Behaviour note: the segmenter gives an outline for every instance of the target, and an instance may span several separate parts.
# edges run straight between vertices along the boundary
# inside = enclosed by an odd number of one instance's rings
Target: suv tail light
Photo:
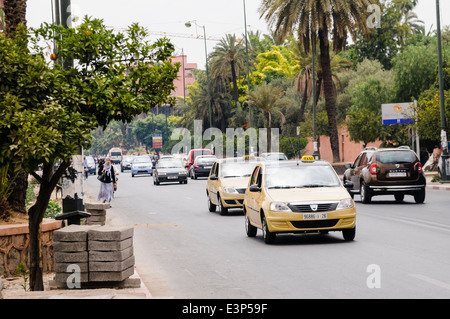
[[[371,175],[376,175],[377,171],[376,163],[372,163],[370,167],[370,171]]]
[[[419,174],[422,174],[423,170],[422,171],[422,166],[420,162],[418,162],[417,165],[417,170]]]
[[[200,165],[196,164],[193,166],[198,168],[199,166]]]

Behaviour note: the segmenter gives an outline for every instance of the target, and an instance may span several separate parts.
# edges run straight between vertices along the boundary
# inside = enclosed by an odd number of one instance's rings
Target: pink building
[[[350,136],[348,132],[345,127],[338,128],[339,139],[339,143],[340,161],[343,163],[352,163],[363,149],[363,144],[354,142],[350,140]],[[320,158],[329,162],[333,164],[333,159],[330,141],[330,138],[327,136],[320,136],[320,146],[319,148]],[[304,151],[304,155],[313,155],[313,141],[311,140],[307,145]],[[372,146],[379,147],[382,142],[378,141],[373,143],[369,143],[366,147]]]
[[[181,65],[178,74],[178,78],[174,81],[175,89],[172,96],[183,98],[188,96],[189,94],[187,87],[195,82],[194,74],[192,71],[197,68],[197,63],[188,63],[186,54],[172,57],[172,60],[174,63],[179,62]]]

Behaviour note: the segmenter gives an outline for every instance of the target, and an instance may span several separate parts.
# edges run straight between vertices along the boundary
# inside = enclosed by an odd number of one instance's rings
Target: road
[[[372,205],[359,203],[359,195],[354,196],[357,207],[357,231],[355,241],[345,243],[340,232],[331,232],[327,235],[309,234],[298,235],[289,234],[278,236],[276,245],[265,245],[260,230],[255,238],[248,238],[245,232],[242,211],[233,209],[227,217],[208,211],[206,201],[206,179],[190,180],[187,185],[175,184],[153,185],[152,176],[131,177],[129,171],[120,174],[116,195],[107,214],[108,224],[134,226],[134,250],[137,272],[154,297],[169,298],[210,298],[281,299],[314,298],[318,299],[351,298],[450,298],[450,217],[448,192],[437,190],[428,190],[425,204],[415,204],[412,196],[406,196],[404,203],[395,203],[393,196],[374,196]],[[96,197],[99,185],[92,175],[85,183],[85,192]]]

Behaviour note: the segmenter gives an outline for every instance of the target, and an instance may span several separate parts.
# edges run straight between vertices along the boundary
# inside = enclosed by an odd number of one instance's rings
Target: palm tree
[[[11,37],[17,29],[19,24],[23,24],[26,28],[26,16],[27,0],[4,0],[4,28],[5,26],[4,32],[7,37]]]
[[[330,34],[333,38],[333,47],[336,52],[344,50],[348,35],[351,34],[355,39],[360,34],[369,34],[369,29],[366,22],[369,14],[366,9],[372,4],[379,4],[379,0],[263,0],[259,9],[261,17],[265,16],[266,22],[284,37],[295,31],[299,41],[299,45],[308,53],[312,47],[313,55],[318,39],[320,51],[320,63],[322,71],[326,109],[328,117],[328,128],[334,162],[339,162],[339,145],[336,115],[336,99],[333,93],[333,84],[330,53]]]
[[[245,66],[244,62],[245,62],[242,43],[238,42],[235,35],[227,34],[219,43],[211,54],[210,56],[211,62],[211,77],[224,78],[224,79],[231,78],[231,82],[233,83],[233,94],[236,105],[237,105],[239,98],[237,83],[237,75]]]
[[[267,124],[267,146],[269,153],[271,149],[271,132],[272,124],[271,113],[276,110],[277,107],[282,105],[283,101],[282,98],[284,94],[282,87],[264,83],[258,86],[254,90],[249,92],[249,104],[258,108],[262,110],[266,118]],[[277,110],[281,115],[281,126],[283,126],[285,119],[283,114],[278,110]]]
[[[301,106],[298,117],[298,122],[302,122],[304,118],[303,118],[307,100],[311,97],[312,93],[312,57],[310,53],[307,57],[302,59],[303,68],[293,77],[291,85],[294,86],[296,81],[297,83],[295,87],[297,94],[303,93]],[[352,63],[346,59],[333,54],[331,61],[332,76],[334,80],[332,90],[334,97],[337,98],[338,89],[342,91],[342,83],[336,73],[343,69],[347,69],[352,66]],[[317,72],[316,83],[316,92],[318,92],[316,99],[316,103],[320,96],[324,97],[325,95],[322,71],[319,65]]]

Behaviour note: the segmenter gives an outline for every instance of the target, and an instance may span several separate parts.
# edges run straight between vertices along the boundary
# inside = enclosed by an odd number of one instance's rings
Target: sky
[[[187,57],[187,63],[197,63],[199,68],[204,69],[206,60],[205,51],[205,43],[202,37],[198,40],[197,35],[203,35],[203,25],[206,33],[206,37],[211,39],[206,41],[208,54],[212,51],[220,39],[229,33],[235,34],[238,38],[245,33],[244,12],[244,1],[246,10],[247,31],[259,31],[263,34],[269,32],[266,21],[259,16],[258,9],[262,1],[260,0],[123,0],[71,0],[73,14],[82,17],[86,15],[96,18],[101,18],[108,27],[113,27],[118,29],[125,28],[132,23],[137,22],[152,32],[150,40],[162,37],[161,32],[165,33],[166,37],[170,38],[176,49],[176,54],[183,52]],[[28,27],[37,27],[43,22],[52,22],[52,13],[51,0],[29,0],[27,4],[27,19]],[[426,31],[436,28],[436,0],[420,0],[414,11],[425,23]],[[450,25],[450,0],[440,0],[441,20],[441,26]],[[186,21],[192,21],[190,29],[185,26]]]

